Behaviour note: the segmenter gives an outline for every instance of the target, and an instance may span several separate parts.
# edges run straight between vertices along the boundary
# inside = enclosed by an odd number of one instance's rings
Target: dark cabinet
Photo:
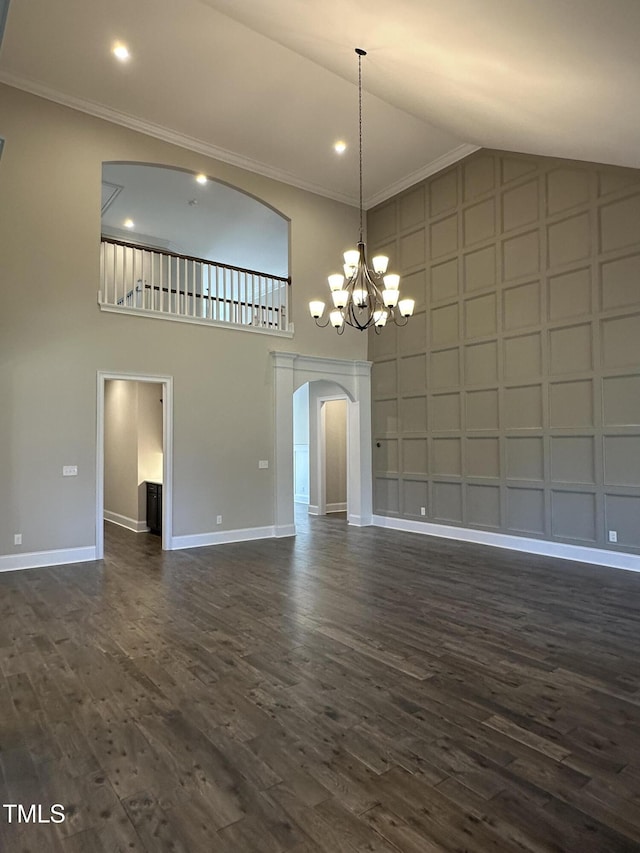
[[[151,533],[161,535],[162,531],[162,484],[154,482],[146,482],[146,521]]]

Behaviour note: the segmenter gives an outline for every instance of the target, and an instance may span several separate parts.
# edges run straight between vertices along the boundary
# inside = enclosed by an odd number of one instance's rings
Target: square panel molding
[[[637,513],[640,502],[640,171],[484,150],[405,191],[369,213],[370,242],[395,254],[407,292],[417,301],[408,329],[387,328],[380,336],[370,334],[376,439],[384,443],[378,456],[379,506],[386,502],[389,516],[401,516],[415,523],[450,525],[507,536],[549,540],[556,546],[640,554]],[[608,529],[619,531],[618,543],[608,542]]]

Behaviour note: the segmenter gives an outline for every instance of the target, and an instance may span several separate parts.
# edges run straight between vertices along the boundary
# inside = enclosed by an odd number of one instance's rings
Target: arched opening
[[[284,332],[289,332],[288,290],[289,286],[289,220],[272,206],[239,189],[204,175],[162,165],[125,162],[104,162],[102,171],[101,248],[101,287],[100,304],[103,309],[136,312],[142,311],[190,321],[220,323]]]
[[[308,384],[309,437],[308,442],[309,470],[309,507],[326,513],[326,447],[321,442],[324,414],[326,431],[326,403],[336,400],[345,401],[346,488],[347,520],[351,525],[371,525],[372,507],[371,445],[371,411],[370,362],[347,361],[298,355],[294,353],[272,352],[274,376],[275,442],[275,532],[277,536],[295,535],[295,511],[294,494],[295,472],[294,443],[294,392]]]
[[[101,226],[103,235],[239,267],[250,268],[281,276],[289,275],[289,220],[271,206],[251,195],[220,181],[170,166],[128,162],[104,162],[102,170],[102,193]]]

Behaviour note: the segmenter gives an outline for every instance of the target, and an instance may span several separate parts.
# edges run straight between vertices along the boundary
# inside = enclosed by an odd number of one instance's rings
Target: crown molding
[[[34,80],[4,71],[0,71],[0,82],[42,98],[172,144],[239,168],[352,206],[358,206],[357,196],[330,190],[313,182],[304,180],[287,171],[238,154],[166,127],[92,101],[63,93]]]
[[[238,154],[166,127],[92,101],[63,93],[32,79],[0,70],[0,82],[75,110],[146,135],[236,167],[351,206],[358,207],[359,201],[357,195],[335,191],[310,181],[304,180],[287,171]],[[455,163],[478,150],[480,146],[469,144],[462,144],[365,199],[362,206],[367,210],[383,202],[406,189]]]
[[[473,153],[480,150],[481,146],[468,143],[464,143],[441,156],[431,161],[426,165],[402,178],[366,199],[364,205],[367,210],[378,205],[410,187],[456,163]]]

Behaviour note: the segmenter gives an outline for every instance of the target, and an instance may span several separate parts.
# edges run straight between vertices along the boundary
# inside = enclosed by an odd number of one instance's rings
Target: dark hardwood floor
[[[640,850],[640,575],[371,528],[349,529],[341,518],[311,518],[297,537],[162,554],[159,539],[107,525],[108,559],[97,563],[0,575],[0,803],[63,803],[68,818],[61,824],[8,824],[6,810],[0,811],[0,849],[9,853],[110,853],[135,851],[185,853],[434,853],[438,851],[507,851],[605,853]]]

